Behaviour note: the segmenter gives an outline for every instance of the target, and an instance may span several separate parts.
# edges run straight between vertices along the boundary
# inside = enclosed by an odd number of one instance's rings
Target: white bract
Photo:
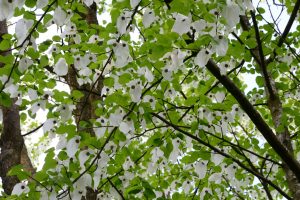
[[[224,76],[228,74],[227,73],[231,68],[230,63],[224,62],[220,64],[219,63],[220,70],[220,74]]]
[[[20,182],[22,183],[17,183],[14,187],[12,191],[12,195],[17,195],[19,196],[24,193],[28,193],[30,190],[26,183],[24,182]]]
[[[130,182],[135,176],[133,173],[126,171],[125,171],[123,176],[121,176],[119,177],[122,182],[122,183],[125,188],[128,187]]]
[[[125,66],[130,62],[133,60],[131,56],[130,57],[130,53],[128,45],[125,43],[114,43],[113,46],[113,50],[115,54],[116,58],[115,65],[116,67],[121,68]]]
[[[39,9],[41,9],[48,5],[49,0],[37,0],[37,5],[35,6]]]
[[[200,194],[200,199],[204,199],[205,195],[211,196],[212,194],[212,192],[210,188],[204,187],[206,188],[203,188]]]
[[[119,17],[117,20],[117,24],[116,24],[119,34],[122,35],[126,33],[127,31],[127,27],[131,19],[131,13],[132,15],[131,11],[124,11]]]
[[[26,57],[24,57],[20,59],[19,63],[18,68],[21,73],[25,72],[28,68],[30,66],[33,64],[33,61],[30,59]]]
[[[138,69],[137,73],[142,76],[146,76],[144,77],[146,78],[148,82],[152,82],[154,80],[154,76],[152,72],[147,68],[149,67],[142,67]]]
[[[285,56],[281,57],[280,56],[280,61],[287,63],[287,65],[291,65],[292,61],[293,61],[293,57],[292,53],[288,52],[287,53]]]
[[[143,16],[143,21],[142,21],[145,28],[147,28],[151,26],[151,25],[156,19],[154,11],[148,8],[146,8]]]
[[[45,110],[46,105],[46,101],[44,100],[40,100],[42,101],[38,101],[34,103],[30,109],[32,114],[36,114],[36,112],[40,110],[40,109]]]
[[[84,4],[87,6],[91,6],[93,4],[94,0],[83,0]]]
[[[108,125],[108,120],[106,118],[102,117],[100,119],[99,117],[96,121],[96,124],[94,130],[95,133],[97,138],[102,138],[104,135],[106,131],[107,130],[111,130],[111,128],[108,129],[107,127]]]
[[[64,58],[60,58],[57,62],[54,67],[54,72],[59,76],[65,76],[68,72],[68,66],[65,59]]]
[[[129,87],[130,97],[131,95],[131,100],[134,102],[139,102],[141,100],[142,90],[142,84],[140,79],[138,79],[130,81],[127,85]]]
[[[75,107],[74,105],[68,105],[65,104],[61,105],[58,109],[59,113],[60,111],[60,116],[63,122],[67,121],[67,120],[71,119],[72,115],[72,111],[76,108]]]
[[[223,101],[225,98],[225,93],[223,92],[218,91],[215,95],[215,98],[218,103],[224,102]]]
[[[201,49],[198,53],[194,60],[195,64],[199,66],[201,68],[205,67],[205,66],[210,58],[212,53],[211,52],[210,50],[206,49]]]
[[[177,49],[173,50],[170,54],[171,60],[172,61],[171,64],[172,66],[175,70],[176,72],[178,68],[182,65],[183,65],[184,61],[184,60],[187,54],[179,49]]]
[[[86,149],[86,150],[81,151],[79,154],[78,158],[80,163],[80,168],[81,166],[82,171],[85,170],[85,166],[84,165],[87,160],[88,160],[91,155],[93,155],[94,152],[90,149]]]
[[[20,19],[17,23],[15,27],[15,32],[18,42],[17,44],[19,45],[23,43],[27,37],[28,32],[31,27],[33,26],[34,22],[33,20],[29,20],[25,19],[21,18],[23,19]]]
[[[172,88],[170,88],[166,90],[164,94],[165,97],[168,97],[172,100],[174,100],[177,95],[176,91]]]
[[[132,161],[130,157],[127,157],[125,161],[122,165],[124,170],[127,170],[133,167],[134,166],[134,162]]]
[[[217,153],[212,153],[211,156],[211,161],[217,166],[223,161],[224,157],[221,155]]]
[[[11,3],[7,0],[0,0],[0,21],[7,19],[8,19],[13,16],[13,9],[14,11],[13,3]]]
[[[198,20],[193,22],[191,25],[195,31],[199,34],[203,34],[203,33],[202,31],[207,28],[207,22],[205,20],[201,19]]]
[[[181,152],[179,148],[180,143],[180,139],[178,137],[177,139],[173,139],[172,141],[173,149],[169,157],[169,160],[173,162],[174,163],[178,162],[177,161],[177,159],[180,155],[180,151]]]
[[[45,123],[43,125],[43,132],[45,133],[52,129],[57,122],[57,119],[51,118],[49,119],[47,119]]]
[[[233,27],[237,26],[236,25],[239,21],[239,15],[243,14],[244,13],[240,13],[240,9],[238,5],[236,3],[229,1],[227,1],[227,6],[225,6],[222,12],[222,16],[226,19],[227,23],[227,27],[230,31]]]
[[[166,66],[162,68],[162,76],[163,76],[165,80],[171,81],[172,80],[173,68],[168,65],[166,65]]]
[[[89,39],[88,43],[94,44],[100,41],[104,41],[99,39],[101,38],[97,35],[92,35]]]
[[[149,95],[145,95],[143,99],[144,102],[149,102],[151,106],[152,109],[155,109],[156,101],[154,97]]]
[[[127,120],[120,123],[119,130],[125,134],[129,133],[130,132],[134,132],[135,128],[134,130],[134,125],[132,120],[130,118],[128,119]]]
[[[136,8],[136,7],[140,2],[142,0],[130,0],[130,4],[133,9]]]
[[[193,189],[193,185],[191,181],[189,180],[185,180],[182,185],[183,190],[185,194],[189,194],[191,189],[192,187]]]
[[[183,35],[183,34],[188,32],[190,30],[191,24],[191,18],[189,15],[188,17],[183,15],[179,13],[174,13],[176,14],[173,14],[174,19],[175,17],[175,22],[173,26],[172,31],[178,33],[179,35]]]
[[[215,47],[216,49],[216,54],[218,54],[220,56],[225,56],[227,52],[228,48],[228,40],[224,37],[226,36],[220,35],[216,38],[217,43]]]
[[[119,126],[123,119],[124,113],[125,112],[121,109],[117,109],[116,111],[115,109],[115,112],[110,114],[109,119],[109,124],[112,126]]]
[[[67,18],[67,14],[59,5],[55,10],[54,12],[53,19],[55,23],[57,26],[61,26],[65,24]]]
[[[18,8],[22,8],[22,7],[24,4],[24,0],[10,0],[12,1],[6,0],[0,0],[0,21],[7,20],[8,20],[12,17],[14,13],[14,9],[18,7]]]
[[[81,197],[86,195],[87,189],[87,188],[92,186],[92,178],[90,174],[86,173],[73,185],[74,189],[74,190],[71,195],[72,197],[72,199],[81,200]]]
[[[207,171],[207,163],[203,161],[199,161],[201,162],[197,162],[195,165],[195,171],[197,174],[199,179],[203,179],[206,175]]]
[[[18,91],[19,87],[18,85],[14,84],[8,84],[6,88],[5,87],[4,92],[8,93],[12,99],[13,98],[20,96],[20,92]]]
[[[79,148],[80,141],[81,137],[80,136],[76,136],[72,138],[67,142],[66,148],[67,154],[70,158],[73,158],[78,150]]]
[[[152,153],[152,162],[155,163],[159,160],[159,158],[163,157],[164,154],[163,151],[160,150],[160,148],[156,147],[152,150],[151,155]]]

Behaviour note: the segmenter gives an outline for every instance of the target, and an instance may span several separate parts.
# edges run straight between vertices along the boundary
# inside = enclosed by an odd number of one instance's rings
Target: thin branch
[[[22,137],[23,135],[23,137],[31,134],[35,132],[41,128],[42,126],[43,128],[44,123],[43,123],[34,129],[26,133],[21,135]]]
[[[282,35],[278,42],[277,46],[280,47],[281,47],[290,31],[291,28],[296,18],[300,8],[300,0],[296,0],[298,1],[296,2],[290,17],[288,22]]]
[[[7,79],[3,84],[0,90],[0,93],[2,93],[5,88],[6,84],[10,81],[14,68],[16,67],[18,62],[17,62],[19,55],[17,55],[15,59],[12,67],[9,74]]]
[[[257,42],[260,60],[260,64],[263,75],[265,80],[266,86],[268,90],[269,96],[270,94],[270,99],[274,99],[276,96],[276,94],[275,94],[270,81],[269,75],[267,71],[267,66],[266,64],[264,55],[262,46],[262,42],[260,38],[258,25],[256,20],[255,13],[252,11],[250,11],[253,24],[255,32],[256,40]]]
[[[240,68],[244,65],[245,61],[244,58],[237,66],[230,70],[227,74],[227,76],[234,72],[235,70]],[[212,90],[220,84],[220,81],[217,81],[214,85],[213,83],[213,87],[212,85],[211,88],[205,92],[205,95],[209,94]]]
[[[118,189],[113,183],[108,176],[107,179],[108,181],[117,192],[123,200],[125,200],[125,199],[121,191],[119,190]]]
[[[292,198],[288,195],[278,186],[271,181],[267,179],[262,175],[254,171],[245,165],[237,159],[224,152],[212,145],[206,142],[194,135],[182,129],[176,125],[168,121],[164,118],[157,114],[152,112],[151,115],[154,116],[159,119],[166,124],[170,126],[176,130],[180,132],[186,136],[191,138],[203,145],[214,151],[219,154],[225,157],[230,159],[240,166],[242,168],[252,174],[258,178],[262,179],[267,183],[274,188],[282,195],[286,198],[290,200],[292,200]]]
[[[218,66],[210,59],[207,64],[206,67],[222,84],[235,98],[242,108],[246,113],[270,145],[274,150],[281,158],[285,163],[289,163],[289,167],[294,173],[298,180],[300,180],[300,165],[298,161],[294,159],[294,158],[286,148],[279,140],[272,130],[264,120],[256,109],[252,105],[247,98],[235,84],[226,76],[221,75]]]
[[[21,44],[13,48],[7,50],[1,51],[0,52],[0,53],[9,52],[16,49],[23,47],[27,40],[30,40],[32,34],[34,33],[38,26],[46,15],[50,9],[57,1],[58,0],[55,0],[53,1],[49,4],[48,5],[46,9],[39,19],[34,25],[31,30]]]
[[[229,181],[223,174],[222,177],[225,181],[230,189],[239,199],[243,200],[246,198],[244,198],[236,191],[234,187],[231,186]]]
[[[269,158],[264,157],[252,151],[250,151],[250,150],[243,147],[238,144],[233,143],[229,141],[214,134],[207,131],[204,131],[205,133],[210,135],[230,145],[231,146],[233,146],[239,148],[241,150],[249,153],[256,156],[256,157],[260,158],[264,160],[267,160],[280,166],[282,166],[282,164],[276,161]],[[234,136],[234,133],[233,134]],[[236,140],[237,142],[237,139]]]

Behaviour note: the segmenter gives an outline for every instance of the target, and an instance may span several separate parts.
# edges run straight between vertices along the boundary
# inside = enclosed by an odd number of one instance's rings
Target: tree
[[[209,1],[205,0],[188,1],[184,0],[114,0],[110,1],[92,0],[77,1],[73,0],[0,0],[0,101],[3,118],[0,145],[0,173],[3,189],[2,198],[9,199],[114,199],[300,199],[300,186],[299,105],[299,37],[300,33],[299,0],[267,1],[265,7],[253,6],[250,0]],[[45,161],[41,170],[36,170],[32,164],[24,144],[24,137],[32,137],[41,130],[46,141],[57,140],[57,144],[45,150]],[[12,16],[21,17],[15,24],[15,33],[8,33],[7,25]],[[250,83],[246,80],[250,75],[256,77],[256,86],[245,92]],[[47,117],[46,121],[40,123],[36,115],[42,109]],[[46,38],[41,36],[54,26],[59,31]],[[36,121],[31,131],[21,133],[32,119]],[[287,14],[289,18],[283,29],[278,23]],[[271,21],[265,18],[264,12],[271,12]],[[273,12],[274,8],[283,10],[277,13]],[[106,13],[109,18],[101,18]]]

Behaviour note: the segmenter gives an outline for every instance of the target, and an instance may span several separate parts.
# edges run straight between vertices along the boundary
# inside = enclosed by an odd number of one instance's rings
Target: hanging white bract
[[[146,9],[145,10],[143,17],[143,24],[145,28],[147,28],[151,26],[151,25],[156,19],[154,11],[148,8]]]
[[[59,76],[65,76],[67,74],[68,70],[68,66],[65,59],[64,58],[60,58],[57,62],[54,67],[54,72]]]
[[[191,23],[192,21],[190,16],[185,16],[179,13],[174,13],[176,14],[173,14],[174,19],[175,17],[175,22],[173,26],[172,31],[178,33],[180,35],[181,35],[188,32],[189,30],[190,32]]]

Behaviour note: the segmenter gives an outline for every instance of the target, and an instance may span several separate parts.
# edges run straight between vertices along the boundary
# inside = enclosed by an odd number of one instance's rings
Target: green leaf
[[[0,50],[6,50],[10,48],[11,46],[10,42],[8,41],[10,40],[2,40],[0,43]]]
[[[0,94],[0,105],[7,107],[10,107],[12,103],[12,101],[9,96],[9,95],[3,92],[1,93]]]
[[[36,4],[36,0],[26,0],[25,3],[26,6],[30,8],[33,8]]]
[[[17,176],[20,181],[28,178],[29,176],[30,178],[30,173],[25,171],[22,165],[17,165],[15,166],[14,166],[9,170],[8,175],[11,176]]]
[[[263,87],[264,83],[263,77],[259,76],[256,77],[256,82],[258,86]]]
[[[144,192],[144,194],[148,199],[152,199],[156,198],[156,194],[154,193],[152,189],[148,188],[146,188]]]
[[[114,85],[114,79],[110,77],[106,78],[104,80],[104,85],[108,87],[113,87]]]
[[[119,83],[123,85],[129,82],[130,81],[132,76],[130,74],[126,73],[124,74],[122,74],[119,78]]]
[[[55,168],[57,164],[57,162],[54,158],[55,154],[54,152],[54,148],[50,148],[52,149],[48,149],[46,152],[47,154],[45,158],[45,162],[43,166],[43,170],[45,170],[45,171],[52,168]]]
[[[81,91],[77,90],[72,90],[72,95],[71,93],[72,97],[74,97],[76,99],[81,99],[84,95]]]
[[[52,39],[52,40],[56,42],[60,42],[61,38],[62,37],[55,35],[57,36],[53,36]]]
[[[130,187],[127,189],[127,193],[130,194],[136,194],[140,192],[142,189],[143,191],[143,187],[139,185],[137,185],[135,186]]]
[[[44,171],[39,171],[34,174],[34,178],[38,181],[42,181],[46,179],[47,177],[48,179],[48,176],[46,172]]]
[[[27,52],[28,57],[29,56],[34,60],[39,58],[39,52],[34,50],[33,48],[29,48]]]

